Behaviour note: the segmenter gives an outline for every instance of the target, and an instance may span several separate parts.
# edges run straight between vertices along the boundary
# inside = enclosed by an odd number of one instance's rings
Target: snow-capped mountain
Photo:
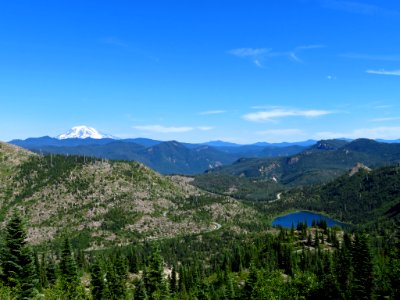
[[[116,139],[113,136],[101,133],[95,129],[95,128],[82,125],[81,126],[77,126],[73,127],[65,133],[58,135],[56,138],[61,140],[66,139],[70,139],[74,138],[83,139],[89,138],[96,139],[102,139],[107,138]]]

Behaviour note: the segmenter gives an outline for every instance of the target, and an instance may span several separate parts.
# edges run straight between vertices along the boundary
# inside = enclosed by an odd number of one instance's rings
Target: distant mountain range
[[[230,164],[242,157],[275,157],[291,155],[303,151],[309,145],[316,141],[311,141],[296,143],[281,143],[277,144],[261,143],[250,145],[242,145],[220,141],[213,141],[205,143],[193,144],[174,141],[159,141],[145,138],[125,139],[120,139],[98,132],[95,128],[84,126],[77,126],[54,138],[48,136],[36,138],[30,138],[23,140],[12,140],[10,143],[38,153],[49,154],[80,155],[115,160],[138,161],[163,174],[193,174],[202,173],[209,169]]]
[[[261,142],[247,145],[243,145],[221,141],[212,141],[204,143],[183,143],[175,141],[161,141],[144,138],[119,139],[111,135],[102,133],[91,127],[82,125],[73,127],[68,131],[53,138],[48,136],[21,140],[12,140],[10,143],[38,153],[49,154],[80,155],[115,160],[138,161],[163,174],[184,174],[188,175],[202,173],[206,170],[250,177],[259,177],[272,175],[286,182],[292,181],[285,174],[289,172],[290,174],[300,172],[315,164],[320,164],[316,169],[323,168],[327,165],[333,165],[322,175],[330,177],[329,173],[338,174],[344,168],[351,167],[363,152],[369,151],[365,148],[360,150],[355,158],[349,160],[349,156],[339,157],[343,162],[338,164],[330,159],[333,154],[317,154],[322,150],[337,150],[345,145],[352,144],[350,140],[341,139],[318,142],[314,140],[310,140],[293,143],[271,143]],[[303,157],[300,164],[292,163],[299,157]],[[391,144],[397,147],[396,141],[389,141],[385,145]],[[369,156],[364,153],[364,158],[368,160]],[[316,176],[315,180],[320,181],[322,178]],[[362,146],[369,148],[371,144]],[[289,162],[284,163],[288,156]],[[371,161],[366,161],[367,166]],[[302,154],[296,158],[296,154]],[[306,167],[302,161],[306,161]],[[270,158],[280,158],[274,160]],[[297,166],[302,166],[297,170]]]

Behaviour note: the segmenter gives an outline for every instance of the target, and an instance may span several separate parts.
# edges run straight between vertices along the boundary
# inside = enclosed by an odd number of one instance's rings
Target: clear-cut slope
[[[215,222],[224,226],[232,220],[252,220],[258,215],[255,211],[228,197],[218,197],[200,190],[188,184],[187,179],[180,177],[171,178],[162,176],[139,163],[102,160],[73,156],[52,155],[48,156],[35,155],[14,146],[0,143],[0,170],[5,170],[0,173],[0,221],[6,220],[14,208],[20,210],[29,223],[29,240],[34,243],[41,243],[57,239],[61,233],[67,231],[72,238],[79,237],[79,241],[85,241],[82,247],[94,249],[108,245],[123,244],[142,239],[151,239],[212,231]]]

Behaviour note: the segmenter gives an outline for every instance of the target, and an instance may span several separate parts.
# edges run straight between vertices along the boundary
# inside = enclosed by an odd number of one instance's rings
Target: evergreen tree
[[[134,300],[147,300],[149,299],[147,295],[147,293],[143,280],[140,280],[138,283],[138,284],[135,289],[134,296]]]
[[[45,275],[47,279],[48,284],[50,285],[54,285],[56,282],[57,276],[56,264],[53,258],[48,258],[50,257],[43,256],[43,262],[45,271]]]
[[[316,228],[315,231],[315,248],[318,248],[319,246],[319,241],[320,243],[319,239],[318,228]]]
[[[124,279],[119,276],[114,265],[111,265],[108,270],[106,275],[107,289],[106,299],[114,300],[125,299],[126,295],[126,283]]]
[[[25,247],[22,249],[21,266],[22,264],[20,283],[20,291],[21,299],[30,299],[33,294],[38,283],[37,275],[35,271],[33,255],[32,251],[29,247]]]
[[[198,300],[209,300],[211,299],[209,295],[209,292],[210,286],[203,282],[201,282],[198,287],[196,291],[196,296]]]
[[[320,288],[318,293],[320,298],[326,299],[330,299],[335,300],[340,298],[340,291],[336,278],[333,273],[331,256],[329,253],[325,254],[321,257],[323,265],[323,271],[322,275],[320,279]]]
[[[251,299],[254,287],[255,287],[257,280],[257,274],[258,272],[255,266],[254,262],[252,262],[250,266],[249,274],[246,280],[243,291],[243,298],[246,299]]]
[[[161,256],[158,247],[151,255],[149,259],[148,266],[144,275],[144,282],[146,289],[148,295],[151,300],[157,295],[165,292],[166,286],[163,277],[163,265]]]
[[[90,271],[91,277],[91,291],[93,299],[97,300],[101,300],[103,297],[105,285],[104,282],[104,276],[98,261],[95,261],[92,266]]]
[[[74,299],[74,297],[77,297],[79,284],[79,278],[75,261],[73,255],[72,251],[72,247],[69,239],[65,237],[63,244],[63,248],[61,254],[60,264],[59,267],[60,271],[61,287],[65,294],[69,299]]]
[[[37,276],[36,276],[32,252],[26,242],[26,234],[22,220],[18,213],[14,212],[5,229],[4,245],[1,252],[1,265],[2,271],[1,276],[5,285],[19,290],[21,300],[22,299],[28,299],[33,295],[35,284],[37,284]]]
[[[44,253],[42,253],[41,257],[39,260],[39,256],[36,252],[35,254],[35,263],[36,273],[38,276],[39,281],[38,286],[40,286],[40,288],[44,288],[48,287],[49,284],[48,281],[46,274],[46,262]]]
[[[352,276],[352,265],[351,250],[347,247],[352,245],[345,241],[350,237],[345,233],[343,242],[341,246],[335,254],[334,259],[334,267],[336,276],[341,292],[343,298],[348,298],[351,296],[349,295],[350,289],[350,284]]]
[[[133,273],[137,273],[138,271],[138,266],[139,262],[138,261],[138,257],[134,250],[131,248],[127,255],[128,265],[129,272]]]
[[[355,236],[353,250],[353,257],[354,273],[352,291],[352,295],[353,299],[371,299],[373,281],[372,266],[372,260],[368,244],[367,238],[363,233],[362,235],[356,234]]]
[[[231,274],[229,274],[227,278],[226,285],[226,298],[230,300],[236,299],[235,298],[236,294],[234,286],[234,282]]]
[[[127,259],[121,254],[119,252],[115,260],[114,266],[116,273],[121,279],[121,280],[126,281],[128,276]]]

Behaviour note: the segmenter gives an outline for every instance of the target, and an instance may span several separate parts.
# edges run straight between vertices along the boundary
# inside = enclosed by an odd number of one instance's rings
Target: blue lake
[[[331,226],[337,225],[343,227],[349,226],[347,224],[336,221],[328,217],[321,214],[305,211],[299,211],[275,218],[272,223],[272,225],[277,226],[281,226],[285,228],[291,228],[292,224],[296,227],[299,222],[307,222],[307,226],[311,226],[313,220],[317,221],[322,220],[326,220],[328,227],[333,227]]]

